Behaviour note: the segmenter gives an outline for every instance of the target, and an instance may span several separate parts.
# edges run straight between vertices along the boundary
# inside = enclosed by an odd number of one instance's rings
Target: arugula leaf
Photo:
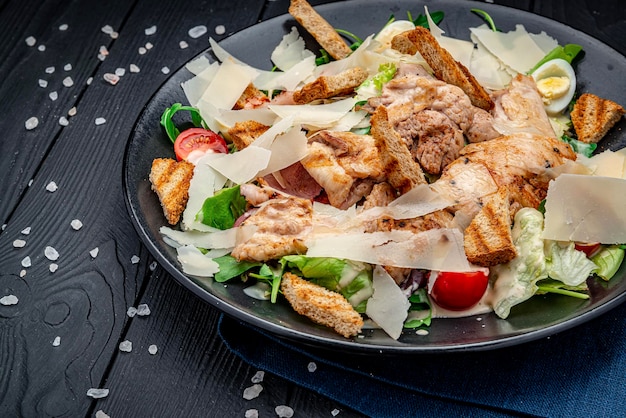
[[[217,282],[224,282],[236,277],[240,276],[251,269],[262,265],[262,263],[256,262],[238,261],[230,255],[226,255],[224,256],[212,259],[219,265],[219,271],[214,277]]]
[[[245,212],[247,202],[240,192],[240,185],[229,188],[224,188],[205,200],[201,209],[196,216],[196,220],[206,225],[220,229],[225,230],[233,227],[236,220],[239,217]]]
[[[580,299],[589,299],[589,295],[586,293],[581,293],[586,291],[587,289],[585,284],[578,286],[569,286],[560,281],[551,279],[545,279],[537,282],[538,290],[536,294],[542,294],[551,293],[563,295]]]
[[[566,135],[561,136],[561,140],[569,144],[575,153],[579,153],[587,157],[591,157],[596,149],[597,147],[597,143],[585,143],[576,139],[570,137]]]
[[[479,15],[486,21],[490,28],[493,32],[497,32],[498,30],[491,16],[486,12],[480,9],[473,8],[471,11]]]
[[[270,301],[273,303],[276,303],[278,294],[280,289],[280,284],[285,267],[281,262],[280,266],[271,266],[267,264],[263,264],[260,269],[258,273],[250,273],[249,276],[268,283],[271,287]]]
[[[532,69],[527,72],[530,74],[536,70],[540,66],[546,62],[558,58],[564,59],[566,61],[571,64],[573,61],[583,49],[581,45],[575,44],[567,44],[564,46],[557,46],[535,65]]]
[[[180,103],[174,103],[172,106],[165,109],[161,116],[160,123],[164,128],[171,141],[174,142],[180,133],[179,129],[176,126],[173,121],[173,115],[180,111],[186,111],[190,112],[192,122],[195,127],[207,128],[207,125],[200,114],[199,109],[191,106],[184,106]]]
[[[410,306],[407,319],[404,324],[404,328],[417,328],[421,326],[425,326],[427,327],[431,325],[432,315],[432,311],[429,299],[428,298],[426,289],[420,288],[413,293],[409,298]]]

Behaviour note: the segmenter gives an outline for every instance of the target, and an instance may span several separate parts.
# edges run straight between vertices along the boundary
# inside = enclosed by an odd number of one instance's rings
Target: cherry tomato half
[[[174,150],[178,160],[186,160],[188,156],[191,152],[196,150],[203,151],[210,151],[222,153],[228,153],[228,148],[224,139],[219,135],[213,131],[201,128],[191,128],[181,132],[176,139],[174,145]]]
[[[474,272],[439,272],[431,291],[431,296],[438,305],[445,309],[458,311],[468,309],[477,304],[484,294],[487,288],[488,282],[488,274],[484,271],[478,271]]]
[[[600,249],[601,245],[600,243],[582,243],[578,242],[574,244],[576,250],[584,252],[587,256],[589,258],[592,256]]]

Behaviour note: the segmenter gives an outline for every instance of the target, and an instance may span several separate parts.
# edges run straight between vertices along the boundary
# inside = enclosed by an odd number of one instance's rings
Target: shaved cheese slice
[[[240,184],[245,183],[255,178],[260,171],[266,168],[270,160],[271,155],[271,151],[254,145],[250,145],[242,150],[231,154],[214,154],[215,157],[208,162],[211,167],[236,184]]]
[[[222,189],[226,182],[226,178],[208,166],[206,162],[211,158],[213,154],[205,154],[205,156],[201,157],[196,163],[188,191],[189,197],[187,204],[182,217],[182,226],[184,230],[194,229],[203,231],[212,230],[211,228],[201,223],[196,221],[196,215],[200,210],[206,198],[213,196],[216,190]]]
[[[269,91],[276,90],[284,90],[291,91],[295,90],[298,85],[304,82],[311,77],[315,69],[315,57],[311,56],[303,59],[293,66],[288,70],[284,72],[274,71],[260,71],[258,76],[255,81],[255,85],[260,89]]]
[[[589,158],[579,154],[577,156],[577,162],[581,163],[590,168],[594,176],[599,176],[619,178],[624,178],[624,166],[626,162],[626,155],[622,152],[614,152],[610,150],[606,150]]]
[[[500,90],[505,88],[510,83],[512,76],[495,56],[490,53],[482,44],[477,44],[477,48],[473,52],[470,62],[469,69],[472,74],[481,85],[488,89],[495,90]]]
[[[307,140],[306,133],[302,130],[293,128],[284,134],[277,136],[273,142],[270,149],[271,153],[270,161],[268,163],[267,167],[259,172],[258,176],[262,177],[268,174],[276,172],[293,164],[301,160],[307,153]]]
[[[394,219],[410,219],[425,215],[445,208],[455,204],[454,200],[434,191],[430,186],[425,184],[416,186],[408,192],[391,202],[386,207],[373,207],[362,212],[357,216],[364,221],[371,220],[384,216],[388,216]]]
[[[206,56],[202,55],[202,56],[188,62],[184,67],[193,74],[198,75],[211,65],[210,60]]]
[[[305,43],[302,37],[300,37],[296,28],[292,26],[290,33],[283,36],[282,40],[273,51],[271,55],[271,59],[278,69],[282,71],[287,71],[295,65],[305,59],[310,57],[314,57],[313,53],[305,48]]]
[[[616,178],[567,174],[563,174],[550,182],[545,207],[545,218],[543,238],[561,241],[599,242],[605,244],[615,244],[626,243],[626,180]]]
[[[329,104],[313,105],[269,105],[270,109],[276,113],[279,117],[283,118],[292,117],[294,124],[300,124],[311,127],[324,128],[331,125],[339,120],[349,112],[356,105],[356,99],[352,98],[339,100]]]
[[[277,118],[276,114],[267,108],[256,108],[254,109],[230,110],[221,110],[218,116],[215,117],[216,122],[221,126],[220,130],[223,132],[234,126],[237,122],[246,122],[252,120],[263,124],[269,126],[273,125]]]
[[[180,84],[181,85],[190,105],[196,107],[206,89],[207,89],[217,73],[220,67],[219,62],[214,62],[194,77]]]
[[[400,288],[389,274],[381,266],[375,266],[373,273],[373,295],[368,299],[365,313],[391,337],[396,340],[400,337],[404,323],[407,317],[410,303]]]
[[[291,116],[287,116],[287,117],[280,120],[272,126],[266,131],[254,140],[251,145],[267,149],[271,148],[272,144],[278,135],[284,133],[288,130],[293,126],[293,119]]]
[[[356,111],[350,111],[340,118],[336,123],[329,125],[326,129],[330,131],[340,131],[344,132],[349,131],[354,128],[359,126],[366,122],[369,124],[366,120],[367,116],[369,115],[367,111],[361,110]]]
[[[183,231],[175,230],[169,227],[163,226],[159,229],[161,234],[170,238],[180,245],[192,245],[196,247],[207,249],[232,249],[235,245],[237,231],[237,227],[224,230],[215,229],[215,232]]]
[[[184,273],[191,275],[203,277],[213,277],[219,270],[219,265],[212,259],[204,254],[197,248],[191,245],[187,245],[177,248],[178,260],[181,264]]]
[[[388,266],[447,271],[471,271],[472,267],[465,256],[462,232],[456,229],[433,229],[415,234],[409,231],[393,230],[395,231],[370,233],[350,232],[335,234],[313,234],[306,239],[305,243],[308,249],[307,256],[316,257],[334,257]]]
[[[539,47],[523,26],[519,23],[514,31],[504,32],[494,32],[485,25],[475,28],[470,28],[471,32],[481,44],[507,66],[519,73],[526,73],[538,62],[545,56],[545,52]],[[517,51],[525,51],[521,54]]]

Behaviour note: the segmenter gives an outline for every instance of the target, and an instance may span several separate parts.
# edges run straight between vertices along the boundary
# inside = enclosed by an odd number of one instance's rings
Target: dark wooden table
[[[0,416],[95,416],[100,409],[112,417],[245,416],[246,410],[257,409],[260,416],[275,416],[276,405],[288,405],[301,416],[359,416],[342,405],[271,374],[265,374],[261,396],[249,401],[242,396],[257,371],[227,349],[215,330],[220,312],[190,294],[155,263],[133,228],[123,196],[122,167],[125,146],[144,104],[167,78],[167,69],[173,71],[207,47],[206,36],[192,40],[187,31],[197,25],[206,25],[209,34],[218,40],[260,21],[287,12],[288,0],[181,1],[0,0],[0,283],[0,296],[17,295],[18,304],[0,307]],[[511,0],[495,2],[546,16],[590,34],[626,54],[626,13],[621,1],[560,0],[547,2]],[[109,387],[109,396],[97,401],[85,395],[89,388]],[[126,70],[115,87],[103,80],[103,76],[121,68]],[[126,310],[146,303],[151,314],[131,317]],[[121,352],[117,346],[124,340],[132,341],[132,352]],[[39,125],[30,131],[24,126],[29,118],[36,117]],[[47,251],[48,246],[58,251],[58,260]],[[82,223],[80,230],[71,226],[74,219]],[[156,355],[149,352],[151,344],[157,347]],[[314,6],[328,1],[311,1]]]

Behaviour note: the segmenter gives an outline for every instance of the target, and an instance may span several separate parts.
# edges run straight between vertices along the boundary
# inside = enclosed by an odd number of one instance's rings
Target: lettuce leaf
[[[235,222],[245,211],[247,203],[245,199],[240,192],[240,185],[229,188],[225,188],[218,191],[212,196],[205,200],[202,207],[196,216],[196,220],[206,225],[217,228],[221,230],[225,230],[233,227]]]
[[[624,259],[624,249],[619,245],[613,245],[611,246],[605,247],[591,259],[597,267],[596,275],[606,281],[610,280],[619,268]]]
[[[593,261],[589,260],[584,252],[576,250],[573,242],[568,243],[546,240],[545,246],[546,262],[549,277],[559,281],[569,286],[578,286],[584,283],[589,276],[599,268],[596,265]]]

